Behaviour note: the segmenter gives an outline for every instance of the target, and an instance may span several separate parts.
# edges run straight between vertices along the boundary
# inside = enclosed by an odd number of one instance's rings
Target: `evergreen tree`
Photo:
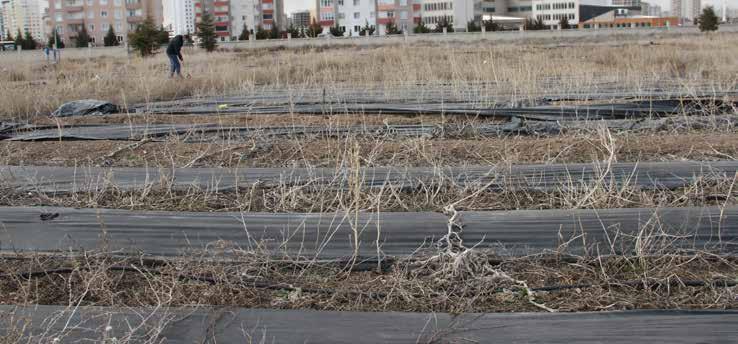
[[[29,31],[26,31],[22,43],[22,49],[25,50],[31,50],[36,49],[37,45],[37,43]]]
[[[200,23],[197,24],[197,36],[200,42],[199,47],[206,50],[208,52],[214,51],[217,47],[217,36],[215,31],[215,27],[214,20],[213,16],[206,12],[202,15]]]
[[[481,30],[481,25],[477,25],[473,20],[467,23],[467,32],[480,32]]]
[[[14,41],[16,48],[21,47],[22,49],[23,45],[23,36],[20,30],[19,28],[15,37]]]
[[[542,20],[538,19],[526,19],[524,23],[524,29],[527,30],[544,30],[547,28],[546,27]]]
[[[269,38],[270,34],[259,25],[257,28],[255,35],[256,40],[264,40]]]
[[[8,30],[4,39],[6,41],[14,41],[14,39],[10,31],[11,30]]]
[[[279,29],[274,27],[268,32],[270,40],[271,39],[277,39],[281,38]]]
[[[487,20],[489,21],[483,21],[482,24],[485,28],[485,31],[490,32],[492,32],[501,30],[500,26],[498,24],[491,20]]]
[[[368,21],[366,21],[365,26],[361,28],[359,35],[362,36],[371,36],[373,35],[375,31],[375,27],[369,25]]]
[[[159,32],[154,23],[152,18],[147,17],[142,24],[137,26],[134,32],[128,34],[129,45],[135,50],[139,52],[142,57],[150,56],[156,53],[160,46],[158,42],[158,36]]]
[[[301,38],[301,31],[293,26],[291,23],[287,30],[288,33],[290,33],[292,38]]]
[[[400,34],[402,33],[397,26],[394,21],[390,21],[386,26],[386,30],[385,34],[388,35],[393,35]]]
[[[415,26],[414,30],[413,28],[414,33],[419,34],[430,33],[431,31],[431,29],[427,27],[421,17],[419,24]]]
[[[563,30],[571,29],[571,24],[570,26],[569,22],[567,18],[562,17],[559,23],[560,28]]]
[[[441,21],[439,21],[436,25],[434,32],[441,33],[442,33],[444,28],[446,28],[447,32],[454,32],[453,26],[451,25],[446,17],[442,17]]]
[[[313,38],[314,38],[321,34],[323,30],[322,26],[314,20],[313,21],[310,25],[305,32],[306,36]]]
[[[159,29],[157,33],[157,42],[161,45],[166,45],[169,43],[170,39],[169,35],[169,31],[165,29],[163,25],[159,28]]]
[[[57,29],[54,29],[49,37],[47,44],[48,47],[51,48],[62,49],[65,47],[64,43],[62,39],[56,30]],[[54,43],[56,43],[56,47],[54,47]]]
[[[344,36],[345,30],[344,28],[339,27],[337,21],[336,24],[332,27],[330,28],[330,32],[332,36],[336,37],[340,37]]]
[[[699,26],[700,31],[703,32],[718,31],[719,20],[712,6],[706,6],[703,10],[701,15],[697,18],[697,22]]]
[[[90,38],[90,37],[85,26],[82,26],[81,30],[77,32],[77,35],[75,39],[75,46],[78,48],[84,48],[89,46]]]
[[[118,42],[117,36],[112,25],[110,25],[109,29],[106,34],[104,38],[104,46],[118,46],[119,44],[119,40]]]
[[[243,41],[245,41],[249,40],[250,33],[248,28],[246,24],[244,23],[241,34],[239,35],[238,40]]]

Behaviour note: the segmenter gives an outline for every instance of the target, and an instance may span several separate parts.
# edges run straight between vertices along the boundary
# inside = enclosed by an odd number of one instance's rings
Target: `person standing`
[[[166,52],[168,57],[170,61],[170,78],[173,78],[176,72],[178,77],[182,78],[181,69],[181,62],[183,62],[183,57],[181,51],[184,44],[184,37],[181,35],[176,35],[169,43]]]

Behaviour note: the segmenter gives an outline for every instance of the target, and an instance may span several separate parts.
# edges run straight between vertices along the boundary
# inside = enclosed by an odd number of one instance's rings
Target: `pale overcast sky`
[[[284,0],[285,8],[285,12],[288,14],[298,10],[303,10],[313,8],[315,0]],[[662,10],[669,10],[671,1],[669,0],[645,0],[647,1],[662,6]],[[722,0],[702,0],[703,5],[711,5],[715,6],[717,10],[722,10]],[[729,7],[736,7],[734,0],[727,0]]]
[[[314,6],[315,0],[284,0],[285,10],[288,14],[299,10],[304,10],[309,9]]]

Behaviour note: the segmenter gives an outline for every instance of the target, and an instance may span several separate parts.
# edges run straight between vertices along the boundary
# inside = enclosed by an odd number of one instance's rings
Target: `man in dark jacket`
[[[177,35],[172,39],[171,39],[166,51],[168,57],[169,57],[171,69],[170,78],[174,77],[175,71],[178,77],[182,77],[181,72],[181,66],[180,61],[183,62],[183,57],[181,53],[181,50],[184,44],[184,37],[181,35]]]

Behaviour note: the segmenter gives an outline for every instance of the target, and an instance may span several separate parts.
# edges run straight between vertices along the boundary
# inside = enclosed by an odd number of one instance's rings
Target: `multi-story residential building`
[[[420,17],[419,6],[413,4],[413,0],[315,0],[317,20],[326,32],[330,27],[338,26],[344,29],[346,36],[354,36],[358,35],[362,27],[368,26],[376,28],[375,35],[385,35],[388,25],[393,24],[401,31],[411,31]]]
[[[70,45],[77,36],[78,32],[85,27],[94,45],[102,45],[103,39],[111,27],[116,32],[119,41],[124,41],[128,33],[135,30],[146,18],[151,18],[158,27],[163,24],[163,8],[161,0],[49,0],[49,9],[48,13],[49,27],[57,30],[65,44]]]
[[[443,22],[453,25],[458,21],[460,26],[462,22],[464,26],[467,22],[461,19],[455,21],[455,18],[467,18],[473,15],[473,7],[472,0],[463,0],[459,1],[447,0],[415,0],[420,6],[420,19],[423,23],[425,25],[432,29],[436,28],[437,24]],[[455,15],[455,10],[459,13]]]
[[[195,13],[194,0],[163,0],[163,26],[169,31],[171,36],[182,34],[191,34],[195,32]]]
[[[439,0],[415,0],[421,2],[422,18],[423,22],[432,29],[439,20],[446,20],[451,23],[456,31],[463,31],[467,29],[468,23],[473,22],[479,24],[486,18],[499,18],[508,17],[525,19],[531,17],[533,11],[532,4],[532,0],[447,0],[443,1]]]
[[[641,6],[641,0],[612,0],[612,5],[615,6],[635,7]]]
[[[362,28],[368,25],[373,26],[377,24],[375,0],[340,0],[338,2],[336,18],[339,26],[345,31],[344,35],[349,36],[359,36]],[[390,21],[386,19],[385,25]]]
[[[286,27],[286,17],[283,12],[284,12],[283,0],[193,0],[195,8],[195,23],[199,22],[203,13],[207,12],[214,16],[215,22],[215,30],[221,41],[225,41],[236,40],[243,30],[245,24],[249,30],[254,30],[259,27],[266,30],[284,30]]]
[[[0,5],[0,41],[4,41],[7,37],[5,37],[7,32],[4,25],[3,10],[1,2]]]
[[[283,30],[287,28],[286,18],[283,12],[283,0],[232,0],[231,5],[231,15],[233,22],[234,36],[240,35],[245,24],[249,30],[254,30],[259,27],[266,30]]]
[[[224,0],[194,0],[195,12],[195,20],[196,24],[200,22],[204,13],[208,13],[214,17],[215,32],[221,41],[230,40],[235,31],[232,25],[231,19],[231,15],[230,1]]]
[[[671,0],[671,15],[673,16],[691,21],[698,17],[701,11],[701,0]]]
[[[415,11],[413,7],[413,0],[376,0],[376,7],[377,31],[379,35],[384,35],[388,24],[393,23],[400,31],[412,31],[415,22],[414,17]]]
[[[28,31],[35,40],[41,42],[45,41],[45,37],[39,1],[37,0],[0,0],[0,12],[2,12],[4,32],[10,31],[12,35],[16,35],[20,31],[23,35]]]
[[[310,11],[298,11],[300,12],[296,12],[292,13],[291,18],[291,25],[297,28],[307,28],[311,23],[311,15]]]
[[[656,17],[661,17],[662,15],[662,11],[660,6],[647,2],[641,2],[641,14],[645,16]]]

